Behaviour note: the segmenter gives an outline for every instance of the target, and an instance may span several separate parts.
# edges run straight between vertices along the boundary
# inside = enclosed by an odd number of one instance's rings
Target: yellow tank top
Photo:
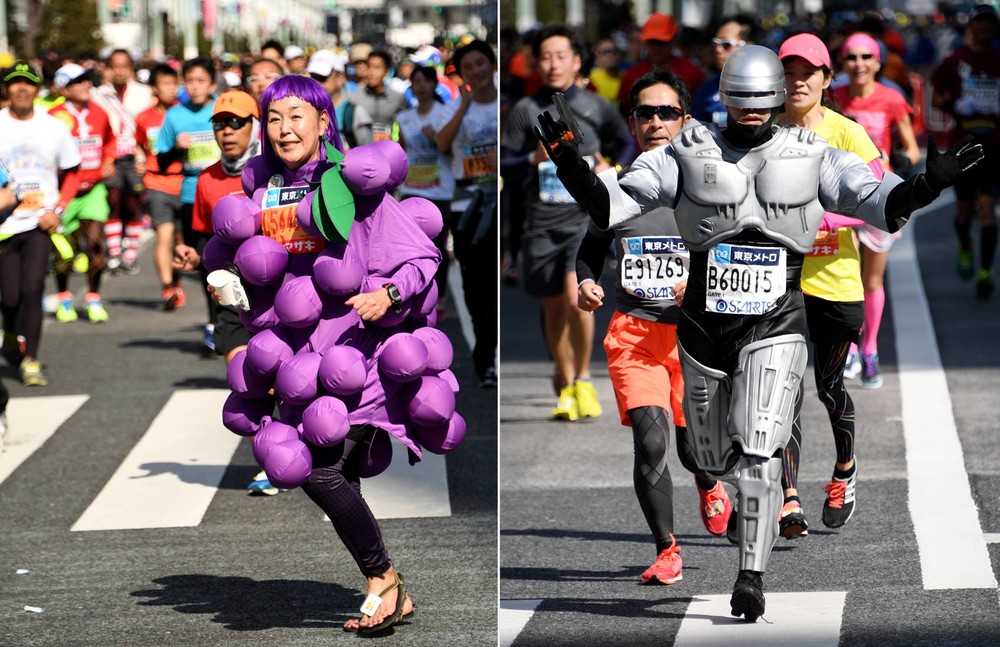
[[[845,227],[832,231],[819,233],[811,251],[804,259],[801,282],[803,293],[833,302],[855,302],[864,300],[864,292],[860,272],[860,262],[852,228]],[[853,152],[867,163],[880,158],[879,152],[861,125],[828,108],[823,119],[813,130],[827,141],[830,147]]]

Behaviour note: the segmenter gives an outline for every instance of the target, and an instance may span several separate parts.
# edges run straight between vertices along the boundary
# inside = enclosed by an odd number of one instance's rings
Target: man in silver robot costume
[[[803,298],[799,283],[804,254],[810,250],[825,211],[854,216],[890,233],[899,230],[915,210],[928,204],[984,156],[981,147],[963,139],[941,154],[931,140],[926,171],[905,181],[889,172],[880,180],[856,154],[826,147],[826,141],[801,127],[781,128],[775,124],[785,100],[784,70],[778,56],[763,46],[745,46],[728,58],[720,77],[720,95],[729,115],[726,129],[690,120],[670,145],[642,154],[620,179],[612,169],[594,176],[576,150],[580,139],[571,122],[543,112],[536,132],[558,167],[558,178],[603,229],[662,206],[674,208],[681,235],[690,251],[690,273],[678,328],[685,393],[684,411],[701,468],[735,484],[739,492],[739,570],[731,600],[732,614],[753,622],[765,612],[762,576],[777,535],[781,505],[781,453],[788,440],[807,362]]]

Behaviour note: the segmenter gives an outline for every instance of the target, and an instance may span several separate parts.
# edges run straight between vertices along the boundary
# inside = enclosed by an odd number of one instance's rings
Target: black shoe
[[[754,622],[765,612],[765,601],[762,589],[762,573],[748,570],[740,570],[734,588],[731,600],[731,615],[737,617],[744,616],[747,621]]]
[[[479,386],[482,388],[496,388],[498,385],[498,380],[495,368],[491,367],[484,372],[479,381]]]
[[[800,502],[796,500],[785,503],[779,517],[779,526],[780,536],[790,540],[808,536],[808,523]]]

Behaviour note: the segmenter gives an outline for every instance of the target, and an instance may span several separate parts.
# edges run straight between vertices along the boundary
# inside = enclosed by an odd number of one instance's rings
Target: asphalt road
[[[1000,449],[996,397],[1000,384],[1000,299],[974,301],[972,284],[959,282],[954,269],[956,245],[948,207],[938,207],[912,224],[930,323],[926,340],[910,329],[922,311],[917,300],[907,296],[899,303],[890,291],[879,342],[885,385],[879,390],[850,389],[857,409],[858,509],[849,524],[836,531],[823,527],[819,518],[835,457],[826,411],[819,405],[809,369],[803,413],[804,437],[799,489],[811,527],[808,538],[777,543],[764,580],[769,607],[754,626],[729,617],[728,603],[737,569],[737,550],[724,539],[711,537],[701,528],[693,480],[671,452],[676,532],[684,565],[684,580],[673,586],[639,586],[639,573],[653,561],[656,552],[633,493],[631,432],[618,424],[601,341],[611,310],[600,311],[593,371],[605,414],[588,422],[551,422],[546,418],[555,402],[538,321],[538,304],[517,288],[505,287],[502,297],[500,644],[518,647],[568,645],[996,645],[1000,634],[997,577],[1000,567]],[[935,373],[923,354],[932,350],[936,340],[943,374],[939,393],[921,382]],[[900,282],[898,293],[917,284],[904,274],[905,262],[889,273]],[[948,435],[955,439],[955,453],[946,448]],[[894,262],[906,252],[893,249]]]
[[[40,354],[51,384],[45,388],[21,388],[15,368],[2,365],[0,375],[11,390],[11,438],[0,460],[0,644],[7,646],[48,645],[347,645],[361,638],[341,631],[340,623],[358,613],[365,580],[321,512],[298,490],[271,497],[248,497],[245,487],[258,469],[244,440],[220,466],[199,458],[204,449],[197,438],[218,439],[217,411],[182,404],[226,386],[222,358],[203,359],[198,352],[205,307],[193,279],[187,280],[188,306],[174,313],[159,311],[159,291],[147,248],[137,276],[106,278],[104,294],[110,321],[104,324],[46,322]],[[453,304],[441,327],[456,345],[454,371],[462,385],[457,407],[469,422],[465,443],[434,468],[424,464],[403,470],[438,476],[426,494],[447,512],[424,518],[406,481],[390,482],[368,498],[395,511],[381,526],[394,563],[405,576],[417,610],[413,619],[384,638],[396,645],[494,645],[496,641],[496,527],[497,519],[496,390],[479,389]],[[76,529],[152,431],[165,425],[197,440],[178,450],[186,462],[143,463],[144,474],[121,479],[126,504],[135,505],[145,481],[166,482],[183,499],[182,514],[203,499],[203,515],[191,524],[94,530]],[[155,523],[175,503],[169,499],[139,500]],[[221,481],[198,488],[205,473],[220,472]],[[70,286],[82,294],[83,277],[75,276]],[[18,454],[28,453],[14,470],[11,463]]]

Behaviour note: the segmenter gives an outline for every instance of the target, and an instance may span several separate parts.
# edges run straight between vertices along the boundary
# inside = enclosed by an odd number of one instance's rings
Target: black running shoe
[[[779,517],[779,527],[780,535],[789,540],[808,536],[808,523],[800,502],[792,500],[784,504]]]
[[[823,488],[827,493],[827,498],[824,504],[823,514],[822,518],[824,525],[830,528],[839,528],[846,524],[852,517],[856,507],[857,463],[856,459],[852,473],[846,479],[840,479],[835,476],[830,483]]]
[[[738,617],[743,616],[748,622],[755,622],[765,611],[765,600],[762,590],[762,573],[748,570],[740,570],[734,588],[731,600],[731,615]]]

